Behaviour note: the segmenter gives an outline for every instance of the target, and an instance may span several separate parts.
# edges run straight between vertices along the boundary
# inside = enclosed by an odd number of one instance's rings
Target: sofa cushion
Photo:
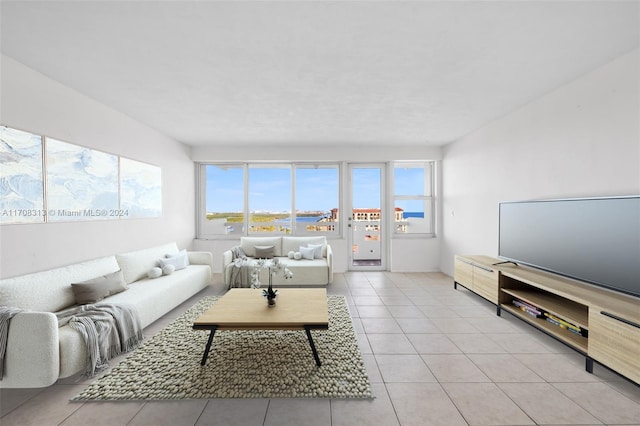
[[[282,240],[279,236],[277,237],[241,237],[240,247],[245,254],[249,257],[256,257],[255,246],[267,246],[271,245],[274,246],[274,256],[282,256]]]
[[[106,257],[36,273],[0,280],[0,300],[3,305],[16,307],[29,310],[47,312],[56,312],[75,304],[75,299],[70,283],[75,282],[80,282],[120,270],[120,268],[114,256]]]
[[[284,236],[282,239],[282,252],[287,253],[290,251],[299,251],[300,246],[307,246],[310,244],[316,245],[321,244],[323,247],[322,252],[322,256],[326,257],[327,250],[326,252],[327,241],[325,236],[292,237],[288,236]]]
[[[126,283],[129,284],[146,277],[149,270],[154,267],[159,265],[159,259],[164,257],[168,254],[177,254],[179,251],[176,243],[170,243],[150,248],[116,255],[116,259],[123,273]]]
[[[121,271],[117,271],[109,274],[79,283],[71,283],[72,290],[77,304],[89,304],[94,303],[112,295],[125,291],[127,287]]]
[[[187,268],[177,271],[170,275],[165,275],[156,279],[145,278],[129,285],[127,291],[119,293],[104,300],[105,303],[128,303],[136,306],[143,327],[147,326],[202,289],[208,286],[210,278],[210,267],[206,265],[192,265]]]
[[[285,265],[293,273],[293,277],[289,279],[285,279],[282,273],[273,274],[273,284],[277,286],[291,286],[291,287],[312,285],[314,286],[321,285],[325,285],[330,282],[328,262],[326,258],[316,259],[310,260],[306,259],[298,260],[292,260],[285,257],[280,257],[279,261]],[[234,266],[233,262],[227,264],[223,272],[225,283],[229,283]],[[268,272],[267,268],[261,268],[259,272],[260,281],[264,285],[268,284]],[[255,265],[258,259],[251,258],[247,259],[250,265]]]

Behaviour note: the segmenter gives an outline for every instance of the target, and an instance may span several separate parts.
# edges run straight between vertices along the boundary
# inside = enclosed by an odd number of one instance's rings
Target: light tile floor
[[[350,425],[530,425],[535,424],[640,425],[640,388],[596,363],[593,375],[584,372],[584,357],[506,313],[501,317],[495,316],[495,306],[462,288],[454,291],[451,277],[438,273],[356,272],[335,275],[335,282],[328,287],[329,294],[344,295],[347,299],[376,399],[370,400],[288,399],[231,399],[134,402],[82,403],[68,401],[89,382],[77,377],[62,380],[47,389],[0,389],[0,424],[4,426],[91,425],[173,425]],[[150,337],[205,295],[223,294],[224,290],[218,275],[215,284],[189,300],[147,328],[144,333]]]

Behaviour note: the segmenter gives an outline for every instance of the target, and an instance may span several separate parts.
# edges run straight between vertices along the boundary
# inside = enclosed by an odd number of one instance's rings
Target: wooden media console
[[[475,255],[463,256],[457,255],[455,259],[454,288],[460,285],[488,300],[497,306],[497,316],[504,310],[569,346],[585,356],[587,371],[593,372],[593,360],[640,385],[640,298],[620,293],[536,269],[508,263],[499,264],[501,260],[485,256]]]

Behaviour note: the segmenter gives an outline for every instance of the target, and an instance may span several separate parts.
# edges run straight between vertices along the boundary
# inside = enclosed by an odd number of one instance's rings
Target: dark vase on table
[[[266,294],[267,299],[269,308],[270,307],[275,307],[277,294],[273,289],[272,284],[272,279],[271,274],[270,272],[269,279],[269,285]]]

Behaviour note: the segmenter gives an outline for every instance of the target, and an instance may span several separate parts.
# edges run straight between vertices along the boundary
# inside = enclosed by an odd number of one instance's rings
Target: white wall
[[[195,212],[194,167],[187,147],[135,121],[130,118],[64,86],[3,55],[1,61],[0,124],[160,166],[162,170],[163,192],[163,213],[161,218],[63,223],[8,225],[0,225],[0,277],[8,277],[51,268],[111,254],[142,248],[175,240],[180,247],[189,247],[195,235],[194,216]]]
[[[636,50],[560,88],[450,145],[446,146],[443,153],[443,235],[441,249],[441,271],[453,274],[453,255],[458,254],[483,254],[496,256],[498,245],[498,202],[503,201],[576,197],[640,194],[640,165],[639,52]]]

